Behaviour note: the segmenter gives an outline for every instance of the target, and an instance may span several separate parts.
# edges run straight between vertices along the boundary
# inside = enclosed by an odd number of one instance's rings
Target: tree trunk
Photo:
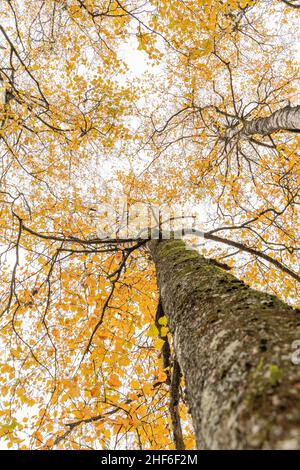
[[[293,341],[300,340],[300,313],[273,296],[253,290],[210,260],[205,259],[195,251],[187,250],[182,240],[151,240],[148,245],[156,267],[158,285],[164,310],[169,319],[169,324],[176,356],[185,380],[187,402],[192,417],[198,449],[300,449],[300,365],[293,364],[290,356],[293,351]]]
[[[296,9],[300,8],[300,1],[298,0],[282,0],[285,4],[291,7]]]
[[[268,135],[280,130],[284,130],[296,132],[300,132],[300,106],[290,107],[292,106],[287,106],[284,108],[276,111],[268,117],[257,119],[250,121],[245,121],[243,131],[247,135],[259,134],[262,135]]]

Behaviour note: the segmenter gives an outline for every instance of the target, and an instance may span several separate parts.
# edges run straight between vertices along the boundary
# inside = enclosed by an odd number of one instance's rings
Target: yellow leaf
[[[121,386],[121,382],[118,377],[114,374],[112,374],[107,381],[107,382],[111,387],[115,387],[117,388]]]
[[[151,338],[155,338],[157,337],[159,333],[157,327],[153,324],[152,324],[149,329],[147,335],[147,336]]]
[[[159,318],[158,323],[163,326],[166,326],[168,322],[168,320],[166,316],[161,316],[163,317]]]
[[[146,395],[151,395],[153,391],[152,386],[151,384],[146,384],[144,385],[143,386],[143,391],[145,394]]]
[[[98,384],[96,384],[91,390],[90,392],[92,397],[95,397],[100,395],[100,385]]]
[[[163,339],[157,339],[154,343],[154,347],[158,349],[161,349],[165,342]]]
[[[161,336],[164,337],[166,336],[169,330],[167,327],[162,327],[160,333]]]
[[[130,386],[134,389],[139,389],[140,387],[140,385],[138,381],[137,380],[133,380],[132,382],[131,380]]]

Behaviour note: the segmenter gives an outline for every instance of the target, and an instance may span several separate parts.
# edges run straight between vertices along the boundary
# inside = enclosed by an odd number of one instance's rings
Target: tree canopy
[[[0,435],[7,448],[36,449],[170,449],[174,448],[170,394],[170,363],[166,368],[164,351],[171,341],[165,315],[155,320],[158,301],[155,272],[147,245],[151,228],[184,226],[202,255],[216,258],[251,286],[274,293],[296,307],[300,276],[299,247],[300,129],[299,85],[299,1],[278,0],[7,0],[3,0],[0,15],[0,284],[1,345],[0,372]],[[194,437],[181,382],[179,412],[185,448],[194,449]]]

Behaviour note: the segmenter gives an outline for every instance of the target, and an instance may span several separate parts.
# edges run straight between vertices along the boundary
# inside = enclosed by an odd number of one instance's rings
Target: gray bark
[[[164,310],[168,318],[176,356],[185,380],[186,388],[186,400],[192,417],[198,449],[300,449],[300,365],[293,364],[290,356],[293,351],[293,341],[300,340],[300,313],[275,297],[252,289],[232,275],[192,250],[187,250],[183,242],[179,240],[151,240],[148,245],[156,267],[158,285]]]
[[[290,107],[292,106],[286,106],[286,107],[276,111],[267,117],[244,122],[244,126],[243,131],[246,135],[252,135],[256,134],[265,135],[269,135],[277,131],[282,130],[286,130],[296,132],[300,132],[300,106]]]

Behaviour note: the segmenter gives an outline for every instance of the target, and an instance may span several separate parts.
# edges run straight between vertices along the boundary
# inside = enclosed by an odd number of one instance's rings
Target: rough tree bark
[[[268,135],[280,130],[286,130],[296,132],[300,132],[300,106],[290,107],[292,106],[286,106],[286,107],[276,111],[267,117],[244,122],[243,132],[247,135],[259,134],[262,135]]]
[[[158,285],[164,310],[168,317],[175,351],[186,385],[186,400],[192,417],[198,449],[300,449],[300,366],[291,363],[292,342],[300,339],[300,313],[273,296],[253,290],[232,275],[201,256],[195,251],[187,250],[182,240],[152,240],[148,245],[156,267]]]

